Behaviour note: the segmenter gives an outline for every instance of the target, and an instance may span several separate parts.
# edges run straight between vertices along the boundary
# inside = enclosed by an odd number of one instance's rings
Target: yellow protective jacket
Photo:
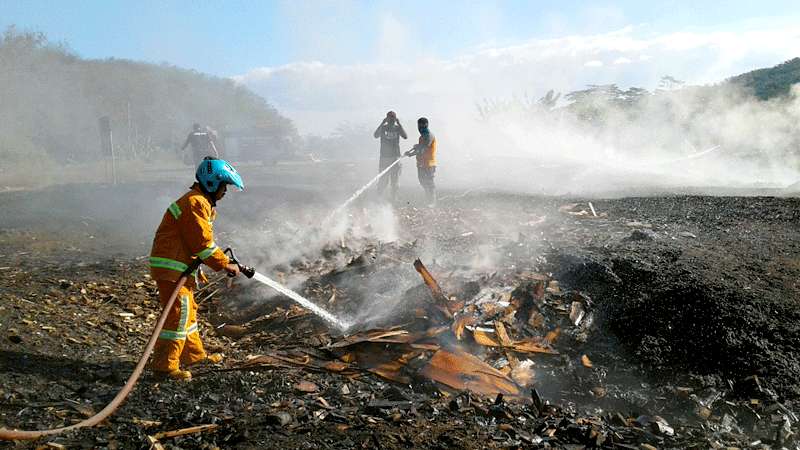
[[[427,168],[436,167],[436,156],[437,144],[435,136],[429,131],[420,136],[417,144],[418,150],[416,153],[416,158],[417,166],[421,168]]]
[[[190,191],[168,207],[156,232],[150,256],[151,275],[154,280],[177,281],[194,258],[199,258],[215,271],[220,271],[229,263],[229,259],[214,242],[212,223],[216,216],[216,211],[211,202],[195,183]],[[191,276],[186,285],[194,286],[195,280]]]

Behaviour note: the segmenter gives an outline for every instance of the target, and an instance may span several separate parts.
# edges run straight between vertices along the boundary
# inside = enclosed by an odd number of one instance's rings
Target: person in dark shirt
[[[405,153],[406,156],[416,156],[419,183],[425,190],[429,207],[435,207],[437,199],[434,178],[437,164],[436,160],[437,142],[435,137],[428,127],[429,123],[428,118],[422,117],[418,119],[418,129],[420,136],[418,142],[412,149]]]
[[[380,138],[380,148],[379,173],[383,171],[401,157],[399,142],[399,138],[407,139],[407,135],[399,121],[394,111],[389,111],[374,133],[374,138]],[[378,194],[382,196],[386,188],[387,184],[391,184],[391,197],[392,201],[396,200],[397,195],[399,178],[401,170],[401,164],[397,163],[390,171],[379,180],[378,187]]]
[[[219,157],[219,155],[212,139],[212,135],[208,130],[204,130],[198,122],[193,125],[193,131],[188,136],[181,149],[183,152],[191,143],[193,164],[196,166],[207,156]]]

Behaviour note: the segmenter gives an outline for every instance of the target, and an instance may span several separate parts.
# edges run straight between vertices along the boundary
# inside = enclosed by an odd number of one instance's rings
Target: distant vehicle
[[[273,165],[280,161],[298,160],[294,145],[287,136],[277,136],[268,129],[253,127],[248,128],[226,129],[221,132],[222,147],[221,152],[225,159],[236,162],[256,162],[266,165]]]

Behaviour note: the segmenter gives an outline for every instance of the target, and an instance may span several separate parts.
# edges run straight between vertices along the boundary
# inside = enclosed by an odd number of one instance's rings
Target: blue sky
[[[644,27],[651,33],[726,30],[760,23],[789,22],[799,17],[797,1],[754,1],[736,0],[723,2],[711,1],[627,1],[608,2],[552,1],[346,1],[204,1],[188,2],[166,1],[80,1],[0,0],[0,27],[16,24],[19,28],[45,32],[53,41],[64,41],[81,56],[92,58],[112,57],[169,63],[223,76],[238,75],[257,67],[278,66],[298,61],[318,61],[329,64],[364,64],[393,59],[410,60],[419,55],[450,58],[480,47],[511,45],[531,39],[555,38],[573,34],[599,34],[630,26]],[[391,22],[402,24],[403,32],[392,36]],[[403,40],[413,42],[413,49],[403,44]],[[397,38],[396,48],[386,43]]]

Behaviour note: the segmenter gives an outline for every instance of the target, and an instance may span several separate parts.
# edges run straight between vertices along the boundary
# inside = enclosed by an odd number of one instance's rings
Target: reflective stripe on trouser
[[[180,290],[157,341],[153,353],[151,366],[152,370],[157,371],[169,372],[179,368],[181,364],[188,365],[201,361],[207,357],[197,327],[196,317],[197,307],[191,289],[184,286]],[[177,283],[158,279],[157,283],[161,305],[165,305]]]

